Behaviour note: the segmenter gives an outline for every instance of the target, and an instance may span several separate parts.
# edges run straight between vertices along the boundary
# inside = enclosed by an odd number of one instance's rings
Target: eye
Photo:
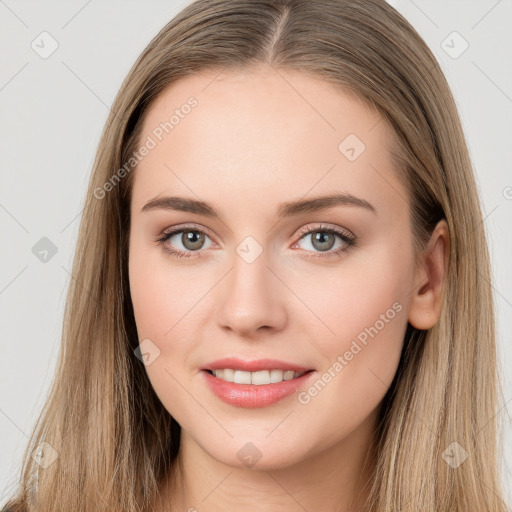
[[[356,238],[350,231],[339,228],[328,227],[323,225],[312,227],[308,227],[300,230],[297,236],[301,239],[294,243],[292,248],[297,248],[300,241],[310,238],[309,245],[310,249],[306,247],[307,252],[317,253],[310,256],[315,257],[323,257],[340,256],[348,249],[356,245]],[[165,230],[157,241],[167,252],[178,258],[190,258],[201,257],[201,250],[209,248],[212,244],[211,240],[206,232],[195,226],[179,226]],[[205,245],[206,239],[210,240],[210,244]],[[333,249],[338,238],[338,245]]]
[[[212,244],[204,246],[206,238],[210,239],[205,232],[193,226],[187,227],[174,228],[164,231],[162,236],[156,241],[163,246],[166,251],[177,257],[198,257],[193,253],[207,248]]]
[[[318,252],[312,257],[329,257],[335,255],[339,256],[351,247],[355,246],[356,242],[355,236],[349,231],[338,228],[334,228],[321,225],[320,226],[310,227],[302,229],[298,234],[300,240],[291,247],[296,248],[300,241],[309,239],[309,243],[305,244],[309,252]],[[338,245],[332,250],[336,243],[336,238],[338,238]]]

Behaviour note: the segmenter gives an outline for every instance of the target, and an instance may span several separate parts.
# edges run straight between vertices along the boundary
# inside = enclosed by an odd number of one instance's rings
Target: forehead
[[[381,194],[396,195],[399,182],[383,191],[384,182],[395,179],[389,149],[393,134],[389,126],[368,103],[318,78],[296,71],[277,70],[269,66],[262,66],[249,71],[206,71],[183,78],[165,89],[153,103],[144,121],[140,143],[151,140],[152,148],[138,165],[135,173],[133,201],[137,202],[173,191],[211,198],[213,194],[253,192],[253,197],[271,198],[274,190],[282,198],[283,190],[291,197],[299,197],[310,192],[318,193],[336,189],[347,190],[355,195],[367,193],[369,182],[380,188]]]
[[[153,103],[146,117],[143,128],[144,133],[150,133],[171,119],[172,131],[164,134],[178,137],[187,127],[194,130],[199,136],[203,130],[210,132],[210,137],[216,133],[234,128],[241,130],[237,139],[238,144],[251,141],[243,139],[243,135],[251,136],[255,140],[269,140],[279,128],[291,138],[308,135],[314,130],[327,137],[325,143],[330,144],[336,142],[350,129],[362,139],[372,139],[382,134],[382,130],[376,132],[374,136],[367,135],[381,120],[380,114],[365,101],[353,93],[336,87],[328,82],[296,70],[279,70],[263,64],[250,70],[236,71],[203,71],[181,79],[164,89]],[[191,109],[186,105],[193,98],[197,105]],[[217,121],[215,127],[208,123]],[[263,124],[267,130],[261,130]]]

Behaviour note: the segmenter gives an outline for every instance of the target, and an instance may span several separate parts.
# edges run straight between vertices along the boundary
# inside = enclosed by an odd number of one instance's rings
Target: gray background
[[[59,345],[66,288],[72,278],[70,271],[85,192],[98,141],[112,101],[133,62],[158,30],[186,4],[174,1],[125,1],[74,0],[65,2],[0,0],[0,235],[1,239],[0,294],[0,505],[4,502],[17,481],[22,453],[53,377]],[[477,174],[492,255],[498,328],[499,357],[503,370],[504,399],[497,412],[504,420],[503,481],[512,503],[512,343],[512,278],[511,273],[512,163],[512,0],[435,1],[389,0],[420,32],[439,60],[456,97]],[[32,251],[46,236],[55,247],[42,262]],[[52,44],[59,44],[53,55],[47,56]]]

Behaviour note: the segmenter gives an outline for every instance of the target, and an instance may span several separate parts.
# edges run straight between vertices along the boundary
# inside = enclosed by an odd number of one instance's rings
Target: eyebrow
[[[278,206],[277,212],[277,216],[281,218],[294,216],[302,214],[315,212],[338,206],[354,206],[363,208],[377,214],[375,207],[365,200],[346,193],[339,193],[334,195],[320,196],[305,200],[299,200],[282,203]],[[181,211],[197,214],[220,219],[222,214],[214,207],[208,203],[192,199],[177,196],[154,198],[142,207],[141,212],[145,212],[158,209]]]

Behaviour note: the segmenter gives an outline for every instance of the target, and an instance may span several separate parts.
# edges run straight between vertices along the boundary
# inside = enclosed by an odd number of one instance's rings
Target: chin
[[[242,438],[237,438],[214,442],[211,446],[207,445],[203,447],[209,454],[213,458],[219,462],[235,468],[243,469],[262,470],[261,471],[283,469],[289,467],[301,461],[307,456],[305,450],[297,451],[297,442],[288,436],[289,445],[283,444],[282,439],[277,436],[272,440],[269,438],[255,436],[252,440],[250,436],[247,435]],[[303,442],[301,441],[302,448],[304,448]]]

